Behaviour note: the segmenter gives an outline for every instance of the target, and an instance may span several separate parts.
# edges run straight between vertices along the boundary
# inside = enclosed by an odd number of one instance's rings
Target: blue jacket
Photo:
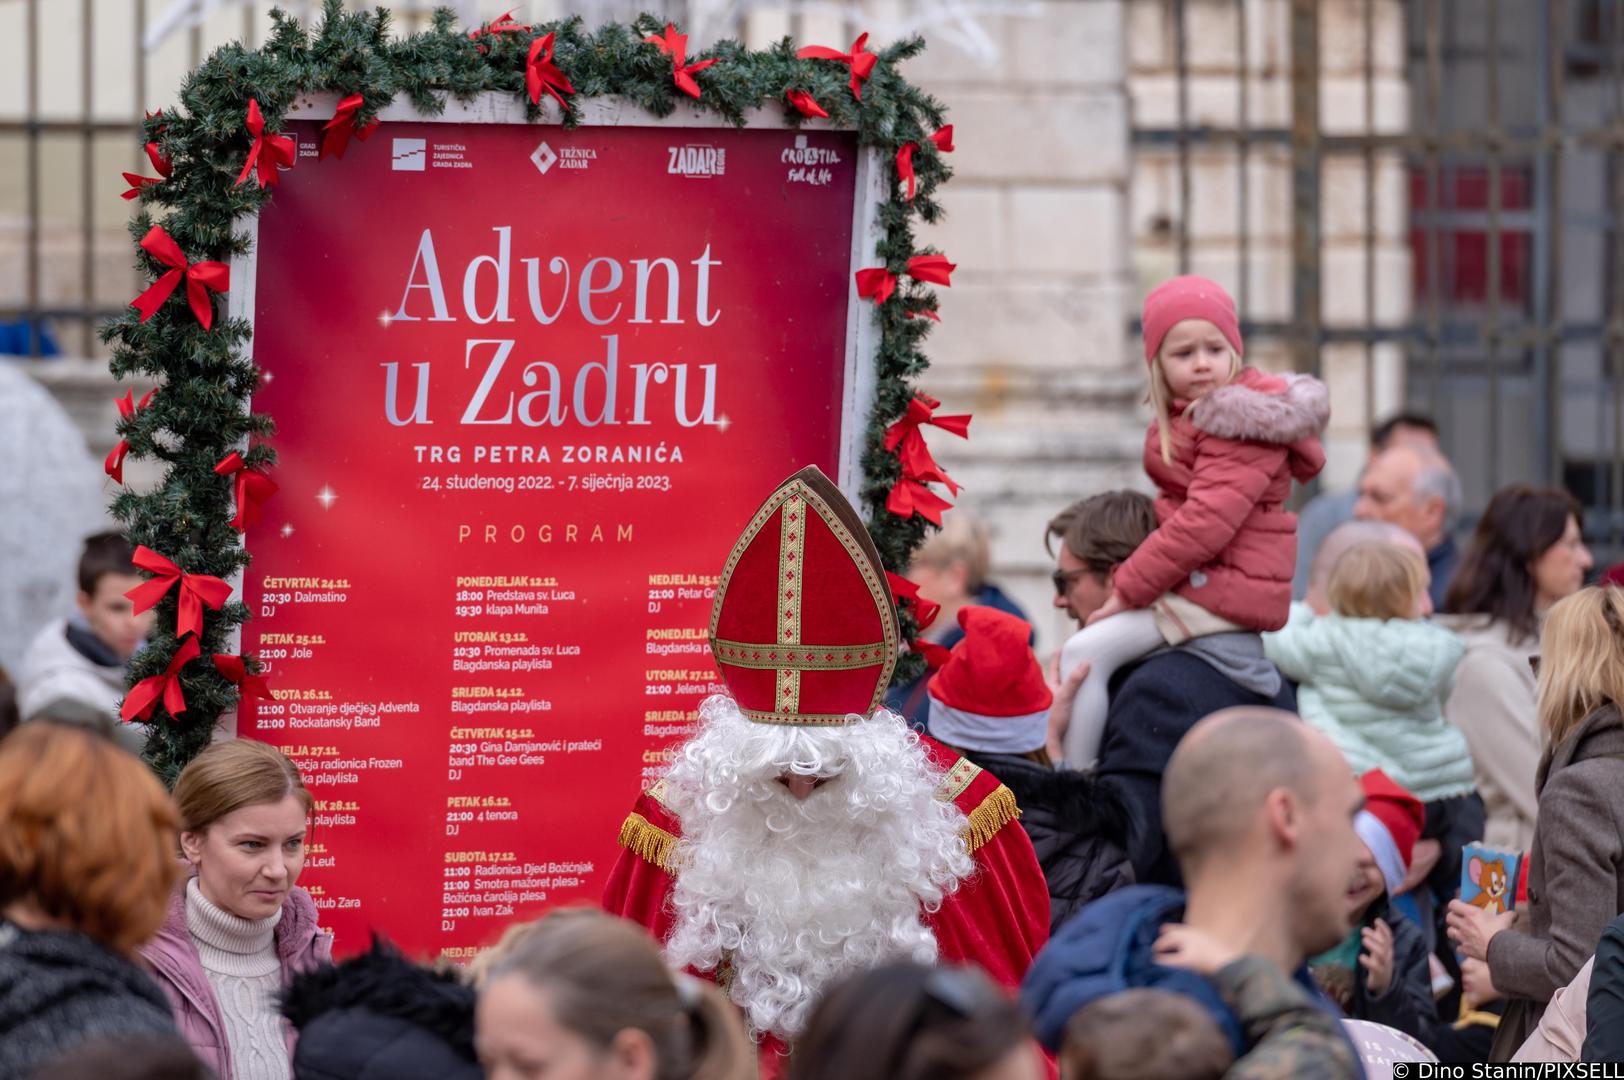
[[[1163,924],[1182,919],[1185,900],[1182,891],[1159,885],[1135,885],[1114,892],[1088,905],[1058,931],[1034,960],[1021,987],[1021,1000],[1032,1018],[1038,1040],[1051,1051],[1059,1051],[1067,1022],[1078,1010],[1096,1000],[1126,989],[1157,989],[1180,993],[1195,1000],[1211,1014],[1240,1057],[1244,1050],[1244,1031],[1210,980],[1195,973],[1154,963],[1150,952]]]

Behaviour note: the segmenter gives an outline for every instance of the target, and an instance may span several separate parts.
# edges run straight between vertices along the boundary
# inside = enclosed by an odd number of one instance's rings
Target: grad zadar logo
[[[689,144],[669,147],[668,174],[695,177],[711,177],[724,175],[726,164],[725,148],[702,144]]]
[[[427,146],[425,138],[394,138],[392,146],[392,169],[396,171],[426,171],[427,161]]]

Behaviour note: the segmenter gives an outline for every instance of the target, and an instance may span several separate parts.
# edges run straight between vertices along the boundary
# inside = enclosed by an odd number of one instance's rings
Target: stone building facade
[[[1054,610],[1042,535],[1048,517],[1073,500],[1113,486],[1146,486],[1138,460],[1144,429],[1144,366],[1133,327],[1145,289],[1181,267],[1217,277],[1243,298],[1259,362],[1278,367],[1292,362],[1277,330],[1293,322],[1289,154],[1273,135],[1245,146],[1204,135],[1181,153],[1172,137],[1178,129],[1283,131],[1291,121],[1289,0],[964,0],[869,0],[857,3],[671,1],[669,13],[760,45],[790,33],[804,42],[846,42],[865,29],[881,40],[921,28],[932,44],[909,74],[948,104],[956,127],[955,180],[944,193],[948,219],[926,235],[960,265],[929,346],[934,364],[923,384],[952,410],[975,413],[971,442],[932,438],[938,457],[966,488],[961,504],[985,517],[993,533],[995,576],[1035,618],[1042,648],[1057,645],[1065,629]],[[1326,323],[1402,322],[1410,317],[1405,174],[1397,158],[1326,154],[1321,179],[1322,274]],[[1319,125],[1326,131],[1401,130],[1410,117],[1400,0],[1372,0],[1374,79],[1364,79],[1365,0],[1324,0],[1320,5]],[[80,166],[71,142],[43,147],[41,304],[70,305],[83,298],[83,208],[94,205],[91,251],[95,302],[116,305],[133,295],[134,281],[117,191],[72,192]],[[1335,402],[1331,482],[1346,484],[1359,468],[1366,422],[1402,400],[1402,358],[1396,345],[1329,347],[1321,359]],[[114,388],[78,330],[62,332],[67,358],[26,364],[69,407],[98,458],[111,444]],[[199,28],[174,34],[150,59],[148,108],[172,95],[189,53],[244,34],[244,7],[226,3]],[[27,226],[26,199],[14,175],[0,185],[0,300],[13,305],[23,292],[18,256]],[[41,80],[41,113],[130,117],[128,92],[98,91],[93,102],[75,96],[75,72],[65,69]],[[94,142],[98,179],[130,167],[128,134]],[[516,14],[539,19],[584,6],[567,0],[533,0]],[[98,2],[98,38],[115,30],[117,5]],[[21,5],[0,5],[0,41],[17,39],[6,32]],[[25,104],[14,85],[0,91],[0,114]],[[1374,242],[1366,241],[1367,180],[1375,193]],[[473,4],[486,19],[514,4],[492,0]],[[264,14],[255,7],[246,18],[263,33]],[[42,5],[51,21],[72,5]],[[587,13],[623,16],[598,2]],[[103,70],[99,86],[120,84]]]

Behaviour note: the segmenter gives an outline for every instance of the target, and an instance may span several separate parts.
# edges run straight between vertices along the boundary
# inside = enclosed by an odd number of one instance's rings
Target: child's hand
[[[1158,964],[1189,970],[1205,976],[1213,975],[1241,956],[1240,952],[1225,945],[1206,932],[1181,924],[1168,924],[1161,927],[1161,932],[1153,947],[1153,957]]]
[[[1358,961],[1367,973],[1367,988],[1371,996],[1379,998],[1386,994],[1392,983],[1394,972],[1394,943],[1391,929],[1383,919],[1377,919],[1372,927],[1362,930],[1361,936],[1363,951]]]
[[[1494,985],[1487,964],[1482,961],[1466,957],[1461,964],[1463,999],[1469,1008],[1475,1009],[1499,999],[1501,995]]]
[[[1131,609],[1114,590],[1102,606],[1089,616],[1085,623],[1085,627],[1094,625],[1098,621]]]

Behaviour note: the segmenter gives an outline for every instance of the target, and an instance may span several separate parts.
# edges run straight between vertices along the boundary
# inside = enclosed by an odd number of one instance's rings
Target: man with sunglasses
[[[1163,837],[1161,819],[1162,774],[1180,738],[1205,715],[1230,707],[1265,706],[1295,710],[1295,695],[1263,653],[1261,637],[1253,633],[1225,633],[1196,638],[1178,647],[1161,650],[1137,665],[1119,671],[1111,682],[1111,702],[1095,774],[1105,786],[1114,785],[1142,822],[1129,851],[1137,880],[1177,885],[1182,879]],[[1132,491],[1109,491],[1075,503],[1049,522],[1046,545],[1060,539],[1053,576],[1057,606],[1082,626],[1111,593],[1113,572],[1157,526],[1151,499]],[[1055,694],[1048,745],[1056,759],[1073,696],[1087,668],[1080,668],[1063,684],[1051,665],[1050,678]]]

